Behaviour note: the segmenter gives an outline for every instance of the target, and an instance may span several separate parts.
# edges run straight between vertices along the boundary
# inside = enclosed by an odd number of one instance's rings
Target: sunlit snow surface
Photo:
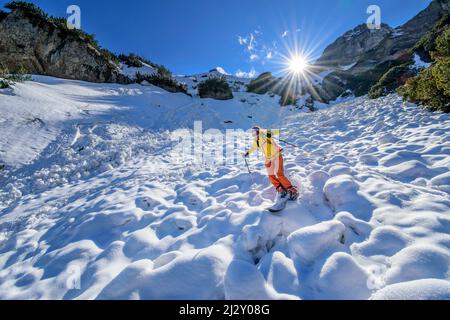
[[[6,165],[0,174],[0,299],[379,299],[450,299],[450,115],[428,112],[414,105],[405,104],[395,95],[376,100],[356,99],[311,114],[277,106],[278,98],[239,93],[230,101],[201,100],[181,94],[171,94],[152,86],[91,84],[36,76],[35,81],[16,85],[14,89],[3,90],[0,96],[0,163]],[[260,158],[251,159],[252,177],[243,164],[197,167],[178,162],[170,133],[181,127],[192,128],[194,120],[202,120],[204,129],[248,128],[256,124],[283,129],[283,138],[303,148],[285,147],[286,171],[300,187],[301,197],[278,217],[265,212],[275,195],[268,182]]]

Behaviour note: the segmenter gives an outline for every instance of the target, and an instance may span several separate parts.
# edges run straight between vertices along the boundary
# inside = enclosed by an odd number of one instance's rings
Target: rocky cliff
[[[359,61],[364,54],[375,48],[388,37],[392,34],[394,30],[386,24],[382,24],[381,29],[376,29],[372,30],[368,29],[366,24],[362,24],[352,30],[347,32],[333,43],[327,47],[322,55],[318,60],[316,64],[324,68],[336,68],[349,66]]]
[[[39,9],[31,5],[13,3],[6,6],[12,11],[8,13],[4,12],[0,13],[0,62],[11,71],[24,66],[29,73],[95,82],[110,82],[126,83],[130,80],[121,74],[117,63],[111,59],[111,55],[99,48],[89,36],[77,30],[70,30],[66,28],[62,20],[50,19]]]

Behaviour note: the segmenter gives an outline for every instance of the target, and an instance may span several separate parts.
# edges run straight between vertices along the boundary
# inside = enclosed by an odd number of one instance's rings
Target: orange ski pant
[[[279,155],[272,159],[266,160],[265,164],[267,171],[269,180],[278,191],[287,190],[292,188],[292,184],[289,179],[285,176],[284,171],[284,162],[283,157],[280,151]]]

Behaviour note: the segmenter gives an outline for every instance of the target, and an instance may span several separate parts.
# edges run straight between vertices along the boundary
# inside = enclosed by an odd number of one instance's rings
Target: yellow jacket
[[[250,155],[260,149],[266,160],[271,160],[275,158],[279,155],[282,150],[273,138],[280,135],[280,130],[266,130],[260,129],[259,136],[254,139],[253,145],[251,149],[246,152]]]

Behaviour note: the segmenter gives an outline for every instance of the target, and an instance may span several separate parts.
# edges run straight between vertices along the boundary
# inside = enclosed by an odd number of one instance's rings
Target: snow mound
[[[388,286],[382,289],[373,295],[370,299],[377,300],[450,300],[450,281],[433,279],[424,279],[413,281],[400,283]]]
[[[323,189],[324,186],[327,181],[329,180],[330,176],[327,172],[321,171],[315,171],[308,176],[308,179],[313,187],[313,188],[318,189]]]
[[[348,245],[348,243],[359,242],[367,237],[372,231],[372,226],[368,223],[362,220],[356,219],[353,215],[348,212],[341,212],[336,215],[334,219],[342,223],[346,228],[345,234],[344,235],[345,241]]]
[[[311,264],[323,253],[328,250],[338,246],[342,243],[345,230],[345,225],[338,221],[327,221],[316,225],[298,230],[290,235],[287,240],[291,256],[295,259],[304,264]]]
[[[415,245],[406,248],[391,258],[391,267],[386,274],[386,283],[390,284],[415,280],[432,278],[439,279],[445,279],[448,277],[450,269],[450,255],[446,249],[431,245],[427,246],[423,245]]]
[[[330,177],[334,177],[342,175],[352,175],[352,169],[345,165],[336,165],[332,167],[331,168],[329,171]]]
[[[385,227],[380,227],[370,234],[370,238],[362,243],[353,245],[353,250],[365,256],[381,256],[390,257],[397,253],[406,247],[410,242],[410,238],[403,234],[400,229],[389,226]]]
[[[372,166],[376,166],[379,164],[379,160],[376,156],[372,155],[368,154],[370,155],[364,155],[360,156],[359,161],[360,162],[365,165]]]
[[[253,265],[247,262],[239,260],[234,260],[230,265],[225,276],[225,297],[229,300],[263,300],[284,299],[282,300],[291,299],[296,299],[295,296],[291,296],[284,294],[279,294],[272,288],[268,286],[261,272]]]
[[[266,256],[265,261],[261,261],[260,270],[263,274],[266,279],[267,279],[267,283],[279,293],[289,294],[294,295],[298,295],[300,290],[299,279],[297,271],[292,260],[288,258],[285,254],[279,251],[277,251],[272,254]]]
[[[131,300],[136,300],[141,298],[138,288],[140,283],[144,280],[145,275],[150,272],[153,268],[153,264],[151,260],[140,260],[133,263],[128,266],[97,296],[97,299],[102,300],[124,299]]]
[[[322,297],[326,299],[357,300],[366,300],[371,296],[372,292],[369,288],[368,284],[369,278],[369,272],[359,265],[356,262],[353,257],[345,253],[335,253],[326,261],[320,273],[318,284]]]
[[[339,175],[332,178],[327,181],[324,187],[324,194],[335,212],[344,211],[352,212],[355,217],[366,221],[370,220],[372,211],[370,202],[359,192],[360,188],[358,184],[352,176],[346,174],[344,175]]]
[[[435,176],[447,171],[447,168],[431,168],[425,164],[419,161],[414,160],[408,161],[389,168],[386,172],[390,175],[398,179],[402,179],[404,181],[413,181],[418,178],[427,178],[429,179]]]
[[[409,151],[397,151],[385,157],[380,160],[380,164],[387,167],[392,167],[411,160],[415,160],[419,161],[422,160],[422,156],[418,153]],[[392,141],[391,139],[387,140],[385,136],[383,140],[384,141]]]
[[[186,254],[157,269],[151,268],[151,263],[143,263],[139,262],[127,268],[100,293],[98,299],[128,299],[132,297],[149,300],[166,299],[172,299],[176,300],[185,299],[203,300],[206,299],[223,299],[223,275],[231,260],[231,256],[224,247],[217,245],[207,249]],[[147,284],[142,288],[142,283]],[[195,291],[191,290],[196,287]]]
[[[442,190],[450,193],[450,171],[437,176],[430,180],[431,185],[432,185]]]
[[[252,251],[257,252],[262,249],[267,251],[271,249],[269,242],[274,241],[281,235],[282,225],[282,220],[275,216],[267,215],[262,217],[258,223],[254,225],[248,225],[244,227],[243,232],[244,238],[244,242],[248,251]]]

